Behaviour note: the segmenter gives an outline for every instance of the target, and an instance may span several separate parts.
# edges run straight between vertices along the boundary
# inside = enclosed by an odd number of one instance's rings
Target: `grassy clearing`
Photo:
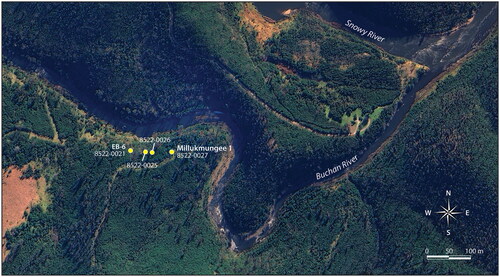
[[[377,120],[380,116],[382,112],[385,109],[382,107],[377,107],[369,116],[369,118],[373,121]]]
[[[383,107],[378,107],[371,113],[367,114],[363,114],[362,110],[359,108],[353,111],[350,115],[344,114],[340,123],[339,124],[343,127],[347,127],[351,136],[353,136],[357,133],[364,136],[364,134],[373,122],[379,118],[381,114],[384,109]],[[327,115],[329,111],[329,107],[327,105],[325,112]],[[367,119],[365,124],[362,127],[362,123],[366,121],[364,120]]]
[[[52,201],[51,202],[51,197],[47,192],[48,185],[44,177],[41,177],[41,178],[37,180],[37,193],[39,197],[40,201],[39,204],[43,212],[46,212]]]
[[[362,116],[362,110],[358,108],[359,109],[354,110],[350,115],[344,114],[340,123],[341,126],[343,127],[347,125],[351,124]]]
[[[359,134],[362,136],[370,126],[372,121],[371,118],[368,118],[367,123],[359,130]]]
[[[325,105],[325,116],[330,122],[331,120],[331,118],[329,118],[330,108],[330,107],[331,106]]]

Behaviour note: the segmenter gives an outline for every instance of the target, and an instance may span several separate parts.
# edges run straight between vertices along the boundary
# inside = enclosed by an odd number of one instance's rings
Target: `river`
[[[366,150],[359,152],[357,164],[362,164],[368,160],[398,128],[415,101],[416,93],[455,62],[472,50],[474,46],[484,40],[498,20],[498,4],[494,2],[489,2],[482,5],[470,23],[451,33],[439,35],[401,37],[396,31],[393,37],[386,36],[385,40],[376,44],[389,53],[407,58],[430,67],[428,71],[422,76],[410,91],[405,94],[400,104],[382,133]],[[232,242],[232,249],[239,251],[248,249],[271,232],[278,213],[288,196],[303,188],[318,183],[311,171],[311,182],[287,189],[280,194],[273,207],[268,218],[262,227],[248,237],[244,237],[225,231]],[[367,19],[361,16],[346,13],[344,9],[332,9],[326,3],[309,3],[307,7],[322,16],[325,20],[338,23],[342,25],[349,19],[355,22],[365,22],[369,26],[374,26]],[[350,167],[343,170],[322,180],[322,183],[334,180],[356,167]],[[275,15],[271,13],[266,14],[267,9],[258,10],[270,17]],[[273,7],[281,11],[289,8],[284,4],[280,9]],[[373,39],[365,38],[369,42],[374,43]],[[332,161],[332,166],[340,161]],[[345,27],[347,31],[352,30]]]
[[[306,7],[306,2],[255,2],[253,3],[260,13],[265,16],[277,21],[286,17],[286,16],[282,14],[285,10],[292,9],[297,9]]]
[[[379,137],[364,151],[357,153],[359,158],[356,164],[362,164],[381,147],[384,142],[392,135],[405,117],[414,102],[416,93],[448,67],[470,51],[478,43],[484,39],[498,20],[498,4],[494,2],[483,3],[470,24],[464,26],[452,33],[448,34],[429,36],[401,36],[386,29],[380,31],[364,17],[350,13],[340,8],[334,8],[324,3],[294,3],[256,3],[257,8],[265,15],[276,20],[282,18],[281,11],[289,9],[305,7],[319,14],[326,20],[338,23],[342,26],[347,19],[360,24],[366,24],[367,28],[373,28],[378,33],[387,38],[382,42],[377,42],[365,37],[368,42],[375,43],[389,53],[407,58],[427,66],[431,69],[420,78],[411,91],[406,93],[396,111]],[[42,71],[42,75],[50,81],[63,87],[91,114],[111,124],[121,130],[133,132],[140,136],[150,135],[151,133],[177,129],[181,126],[185,127],[203,121],[222,121],[229,127],[233,138],[232,142],[235,154],[223,176],[215,186],[212,192],[213,199],[208,205],[208,213],[218,227],[230,241],[232,250],[241,251],[249,248],[270,233],[279,211],[288,196],[301,189],[316,183],[314,172],[310,173],[311,181],[283,191],[275,202],[268,219],[262,227],[251,235],[245,237],[235,234],[227,223],[221,211],[223,189],[233,170],[240,159],[240,147],[243,143],[238,127],[229,116],[206,109],[194,111],[182,117],[177,117],[155,120],[139,124],[124,119],[107,105],[51,70],[49,66],[40,67],[20,58],[15,54],[4,51],[5,55],[17,65],[27,69]],[[322,181],[331,181],[346,173],[346,169]],[[212,110],[222,105],[211,103]],[[169,27],[172,31],[172,12]],[[172,43],[177,44],[175,38],[171,36]],[[340,161],[332,161],[331,165],[336,164]],[[348,32],[352,30],[345,28]]]

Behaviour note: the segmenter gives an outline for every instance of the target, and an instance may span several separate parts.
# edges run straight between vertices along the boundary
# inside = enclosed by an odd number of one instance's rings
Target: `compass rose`
[[[446,219],[447,227],[445,233],[447,236],[451,235],[450,224],[451,219],[453,219],[457,222],[457,218],[456,215],[460,215],[462,214],[467,217],[470,216],[470,210],[467,209],[463,210],[457,210],[457,206],[452,207],[450,201],[451,194],[451,190],[446,190],[445,193],[446,199],[447,197],[447,202],[446,207],[444,206],[440,206],[441,210],[434,212],[430,209],[425,209],[424,212],[425,216],[431,216],[434,214],[441,215],[440,219],[438,220]]]
[[[449,226],[450,220],[450,218],[457,220],[454,216],[455,215],[461,214],[464,212],[459,212],[454,210],[458,207],[456,206],[455,205],[452,209],[450,205],[450,201],[448,198],[447,204],[447,208],[446,208],[442,206],[440,207],[444,210],[442,210],[434,213],[441,214],[442,214],[440,220],[444,218],[446,218],[447,224],[447,226]]]

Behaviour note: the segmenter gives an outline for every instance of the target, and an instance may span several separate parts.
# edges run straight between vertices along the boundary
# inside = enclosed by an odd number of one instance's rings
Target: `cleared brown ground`
[[[361,121],[356,115],[356,119],[353,121],[355,122],[354,125],[349,123],[348,125],[347,123],[347,127],[349,131],[349,136],[355,136],[358,131],[359,128],[361,123]]]
[[[359,130],[359,131],[362,135],[364,131],[365,131],[370,127],[371,123],[371,118],[368,118],[367,122],[365,126]]]
[[[257,32],[257,41],[262,43],[274,35],[282,30],[284,24],[290,21],[289,18],[276,22],[269,18],[262,16],[251,3],[244,3],[244,7],[240,14],[239,13],[242,23],[246,24],[252,28]]]
[[[279,70],[284,73],[288,75],[296,75],[296,73],[290,68],[285,65],[277,63],[276,65]]]
[[[5,247],[5,235],[6,231],[14,227],[18,226],[25,221],[24,212],[29,210],[31,206],[39,201],[39,196],[37,192],[37,181],[33,178],[21,179],[22,173],[22,169],[12,166],[2,172],[2,260],[4,260],[7,254]]]
[[[302,52],[293,54],[293,57],[294,61],[304,61],[308,66],[313,68],[317,68],[320,63],[322,58],[320,52],[320,47],[317,42],[306,40],[302,40],[299,44]]]

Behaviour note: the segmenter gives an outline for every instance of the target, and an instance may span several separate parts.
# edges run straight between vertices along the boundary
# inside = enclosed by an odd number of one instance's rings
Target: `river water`
[[[356,164],[362,164],[391,136],[405,117],[415,100],[416,93],[441,73],[449,66],[471,51],[474,46],[485,38],[498,21],[498,2],[483,3],[470,24],[464,26],[452,33],[439,35],[417,36],[403,36],[398,32],[390,32],[390,30],[384,29],[386,33],[378,31],[375,25],[362,16],[353,14],[335,4],[315,3],[308,3],[307,8],[319,14],[323,19],[343,25],[349,19],[359,25],[366,24],[367,28],[373,28],[376,33],[387,37],[382,43],[369,38],[364,39],[379,46],[389,53],[407,58],[430,67],[428,71],[422,76],[410,91],[405,94],[400,104],[382,133],[368,148],[358,154],[359,159]],[[281,193],[276,201],[268,219],[257,235],[247,238],[225,231],[233,244],[232,248],[239,252],[251,247],[262,238],[268,235],[272,230],[273,224],[281,207],[289,196],[301,189],[317,182],[313,172],[311,172],[311,182],[287,189]],[[289,8],[285,4],[280,8],[274,6],[272,14],[266,7],[262,8],[262,5],[256,5],[260,12],[269,17],[275,16],[276,10],[283,11]],[[350,167],[320,181],[334,180],[351,169]],[[332,165],[339,164],[340,161],[332,161]],[[344,27],[348,32],[353,30]]]
[[[155,133],[179,129],[181,127],[186,127],[203,122],[215,122],[223,120],[227,116],[218,112],[209,110],[208,108],[195,110],[182,116],[173,116],[168,118],[150,119],[140,123],[129,120],[125,118],[118,112],[113,109],[112,105],[102,102],[97,96],[82,85],[77,85],[73,80],[69,80],[53,69],[49,61],[41,64],[36,64],[28,60],[18,53],[6,48],[2,54],[15,65],[29,71],[36,72],[43,78],[47,79],[51,83],[62,87],[66,96],[78,103],[79,107],[94,116],[110,124],[114,127],[122,131],[131,132],[139,136],[149,136]]]
[[[280,13],[285,10],[305,7],[319,14],[326,20],[342,25],[349,19],[356,24],[373,30],[386,38],[383,42],[378,42],[366,37],[364,39],[379,46],[391,54],[402,56],[425,65],[431,68],[403,98],[401,103],[383,132],[367,149],[357,154],[359,158],[357,164],[361,164],[391,136],[405,117],[415,99],[416,93],[449,66],[470,51],[474,45],[483,40],[498,20],[498,4],[494,2],[483,3],[471,23],[449,34],[430,36],[403,36],[386,28],[380,28],[362,16],[351,13],[336,4],[314,3],[261,3],[255,3],[260,12],[269,17],[278,20],[284,16]],[[198,110],[179,118],[171,118],[156,120],[139,124],[124,119],[103,103],[90,94],[72,84],[69,80],[65,80],[49,69],[49,66],[43,66],[43,75],[50,81],[67,89],[71,96],[84,106],[88,112],[122,130],[133,132],[141,136],[149,135],[155,132],[177,129],[180,125],[187,126],[200,122],[199,117],[203,115],[206,121],[224,121],[231,130],[236,150],[241,145],[239,128],[228,116],[208,110]],[[256,241],[269,234],[279,210],[288,196],[299,190],[316,182],[315,173],[311,172],[311,181],[283,191],[275,203],[270,219],[262,228],[260,233],[250,239],[235,234],[225,220],[223,216],[217,220],[218,228],[225,230],[225,234],[233,244],[232,248],[238,251],[244,250],[254,245]],[[40,69],[30,63],[17,57],[15,53],[4,52],[15,64],[28,69]],[[209,209],[220,208],[223,185],[216,188],[214,202],[209,204]],[[235,156],[221,182],[225,182],[240,158],[237,150]],[[346,169],[322,181],[334,179],[345,173]],[[331,161],[332,166],[340,161]],[[344,27],[348,32],[353,30]]]
[[[365,17],[361,15],[354,14],[340,3],[310,3],[309,8],[322,16],[325,20],[339,23],[345,30],[358,34],[344,24],[349,20],[355,24],[365,29],[373,31],[387,39],[380,42],[364,36],[364,39],[381,47],[386,51],[394,55],[405,57],[421,64],[429,66],[432,71],[442,71],[448,65],[459,59],[466,52],[476,43],[480,42],[484,37],[489,29],[498,21],[498,4],[494,2],[482,3],[482,5],[471,23],[450,34],[434,35],[419,35],[403,36],[399,30],[375,24]]]
[[[261,14],[270,18],[277,21],[278,20],[285,18],[286,17],[282,14],[285,10],[292,9],[297,9],[306,7],[306,3],[304,2],[255,2],[252,4],[254,4]]]

